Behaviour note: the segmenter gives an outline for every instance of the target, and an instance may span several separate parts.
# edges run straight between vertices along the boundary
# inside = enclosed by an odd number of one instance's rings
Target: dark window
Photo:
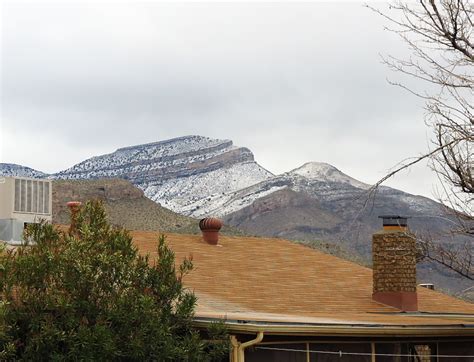
[[[346,343],[330,344],[310,343],[310,351],[320,351],[315,353],[311,353],[310,357],[312,362],[371,362],[371,345],[368,343]]]
[[[438,342],[438,352],[440,355],[459,356],[474,356],[474,339],[469,340],[462,342]],[[470,361],[473,359],[463,358],[440,357],[438,361],[440,362],[457,361]]]
[[[283,344],[261,345],[257,345],[253,347],[249,347],[245,352],[245,361],[248,362],[307,362],[306,344],[302,343],[296,343],[294,344]],[[292,351],[284,351],[287,349]]]
[[[401,355],[409,355],[409,349],[407,343],[376,343],[375,349],[376,355],[377,353],[376,360],[378,362],[409,362],[410,358],[406,356]]]
[[[438,360],[433,356],[437,354],[436,344],[430,343],[406,343],[399,342],[401,343],[376,343],[376,362],[434,362]]]

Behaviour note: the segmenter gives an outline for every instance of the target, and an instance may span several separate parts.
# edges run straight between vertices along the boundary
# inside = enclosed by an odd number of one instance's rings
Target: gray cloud
[[[309,160],[329,162],[363,181],[374,182],[390,167],[403,158],[418,154],[426,149],[427,138],[420,101],[408,94],[387,84],[388,71],[380,62],[379,53],[404,53],[403,44],[382,29],[384,21],[358,3],[247,4],[243,3],[178,4],[145,2],[140,4],[90,3],[77,4],[8,2],[2,6],[2,162],[15,162],[46,171],[57,171],[98,153],[111,152],[118,147],[191,134],[233,139],[236,144],[251,148],[261,164],[276,173],[287,171]],[[392,185],[417,193],[430,194],[434,178],[425,168],[421,167],[392,181]]]

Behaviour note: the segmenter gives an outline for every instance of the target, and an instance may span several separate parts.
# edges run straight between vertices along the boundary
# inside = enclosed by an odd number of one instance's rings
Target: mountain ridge
[[[21,165],[12,163],[0,163],[0,176],[8,177],[9,176],[15,176],[33,178],[43,178],[49,176],[49,175],[45,173],[26,166]]]
[[[359,190],[368,190],[371,186],[349,176],[328,163],[312,161],[279,175],[275,175],[257,163],[252,152],[248,148],[235,146],[230,139],[216,139],[195,135],[190,135],[154,142],[117,148],[114,152],[92,157],[56,173],[48,174],[24,166],[11,164],[0,164],[0,175],[17,175],[58,179],[77,179],[122,178],[130,181],[144,191],[145,195],[154,201],[165,205],[172,210],[188,216],[200,217],[208,213],[218,216],[224,216],[248,206],[257,199],[287,187],[311,194],[315,189],[318,197],[322,197],[327,201],[336,201],[346,194],[354,194],[354,188]],[[414,204],[425,204],[435,202],[428,198],[381,186],[378,192],[386,196],[392,194]]]
[[[221,217],[227,222],[248,232],[259,230],[265,235],[305,239],[325,238],[339,242],[349,243],[354,250],[367,255],[370,248],[367,241],[378,226],[378,214],[399,213],[408,216],[416,216],[412,224],[417,231],[430,232],[439,231],[447,227],[446,222],[431,219],[441,218],[442,206],[431,199],[406,193],[389,187],[381,186],[373,200],[367,203],[369,185],[353,178],[326,162],[308,162],[290,171],[277,175],[271,173],[256,162],[253,154],[248,148],[236,146],[230,139],[216,139],[194,135],[120,148],[114,152],[89,158],[62,171],[46,176],[53,179],[79,179],[122,178],[130,181],[144,192],[145,196],[172,211],[190,217],[199,218],[209,216]],[[337,215],[341,225],[319,223],[316,229],[312,222],[295,225],[293,221],[284,227],[285,218],[281,219],[279,215],[288,206],[271,209],[272,217],[267,213],[264,222],[257,213],[261,211],[257,206],[266,203],[277,206],[283,197],[287,202],[298,202],[303,215],[317,215],[313,204],[317,203],[321,215]],[[349,227],[358,231],[349,236],[344,231]],[[33,173],[25,168],[30,174],[40,176],[47,175],[39,172]],[[16,170],[7,164],[7,169],[10,174]],[[280,220],[277,228],[270,220]],[[259,219],[262,225],[251,225],[250,220],[256,223]],[[0,174],[5,168],[0,163]],[[251,218],[243,217],[247,213]],[[333,219],[325,216],[324,220]]]
[[[399,214],[413,217],[410,221],[410,227],[416,232],[436,235],[449,228],[449,220],[442,220],[444,213],[442,206],[433,200],[384,186],[379,187],[373,199],[368,199],[370,186],[344,173],[332,165],[322,162],[308,162],[290,171],[277,175],[270,172],[256,162],[253,153],[248,148],[235,146],[231,140],[222,140],[199,136],[182,136],[174,139],[120,148],[111,153],[92,157],[55,174],[46,174],[18,165],[0,164],[0,175],[21,172],[34,176],[56,179],[80,179],[122,178],[131,182],[143,192],[146,197],[172,211],[188,217],[199,218],[209,216],[219,216],[228,224],[250,234],[279,237],[311,243],[320,240],[331,242],[368,260],[371,250],[371,235],[380,228],[379,214]],[[441,277],[442,272],[435,270],[431,275],[425,267],[421,272],[421,282],[431,282],[439,276],[445,286],[450,287],[449,281],[451,277]],[[460,288],[466,286],[461,282],[457,282]]]

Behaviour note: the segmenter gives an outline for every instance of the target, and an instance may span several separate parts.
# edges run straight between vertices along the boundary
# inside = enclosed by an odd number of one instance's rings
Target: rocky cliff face
[[[176,212],[186,215],[197,217],[210,214],[218,205],[226,200],[229,194],[274,176],[255,162],[252,152],[246,148],[234,146],[231,140],[220,140],[197,136],[188,136],[165,141],[123,148],[109,154],[91,158],[52,176],[61,179],[93,179],[107,177],[111,177],[127,179],[144,191],[147,197]]]
[[[200,174],[231,166],[238,163],[253,162],[253,154],[246,148],[235,147],[231,140],[219,140],[198,136],[187,136],[159,142],[121,148],[110,154],[94,157],[84,161],[68,169],[55,174],[55,178],[66,179],[88,179],[110,177],[127,179],[136,184],[144,184]]]
[[[294,191],[289,188],[284,188],[257,199],[250,205],[242,209],[236,211],[224,217],[225,221],[231,225],[239,225],[240,228],[251,234],[274,237],[282,237],[297,240],[308,240],[309,235],[316,235],[320,236],[322,232],[336,228],[342,221],[337,215],[328,210],[324,210],[317,200],[303,193]],[[311,240],[315,240],[314,236]]]

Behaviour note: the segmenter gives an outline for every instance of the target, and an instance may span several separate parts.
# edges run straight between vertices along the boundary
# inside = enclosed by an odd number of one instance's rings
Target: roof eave
[[[353,336],[394,337],[398,336],[431,337],[474,336],[474,325],[464,325],[460,324],[450,325],[385,325],[375,324],[371,325],[339,324],[304,324],[282,323],[273,323],[253,321],[243,321],[223,320],[215,318],[194,318],[194,325],[199,328],[206,328],[211,324],[219,321],[223,322],[230,333],[252,333],[265,332],[265,334],[276,335],[313,336]]]

